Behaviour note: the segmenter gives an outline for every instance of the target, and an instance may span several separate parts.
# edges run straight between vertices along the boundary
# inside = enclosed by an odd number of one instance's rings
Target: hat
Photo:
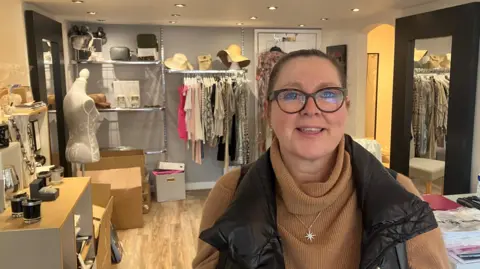
[[[166,66],[171,69],[176,70],[193,70],[193,66],[189,63],[187,57],[183,54],[179,53],[175,53],[174,56],[165,60],[165,66]]]
[[[414,49],[414,61],[417,62],[421,60],[428,52],[427,50],[417,50],[415,47]]]
[[[230,63],[228,58],[230,57],[231,61],[238,63],[241,68],[248,66],[250,64],[250,60],[247,58],[241,55],[242,50],[240,46],[235,44],[231,44],[226,50],[218,51],[217,55],[221,60],[225,66],[230,67],[231,63]]]

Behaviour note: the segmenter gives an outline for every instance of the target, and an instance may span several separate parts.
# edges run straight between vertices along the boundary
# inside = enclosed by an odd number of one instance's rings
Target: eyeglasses
[[[289,114],[294,114],[303,110],[307,104],[308,98],[312,97],[318,109],[323,112],[328,113],[332,113],[338,111],[342,106],[345,100],[346,93],[346,89],[338,87],[330,87],[328,88],[321,89],[314,93],[310,94],[304,92],[296,89],[283,89],[271,92],[268,97],[269,102],[270,101],[276,100],[281,110]]]

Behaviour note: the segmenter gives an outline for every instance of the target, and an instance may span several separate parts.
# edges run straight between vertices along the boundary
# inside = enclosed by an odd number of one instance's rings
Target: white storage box
[[[154,176],[154,181],[156,192],[156,196],[157,202],[173,201],[180,200],[184,200],[186,197],[185,176],[184,171],[184,163],[171,163],[159,162],[159,169],[153,172]]]

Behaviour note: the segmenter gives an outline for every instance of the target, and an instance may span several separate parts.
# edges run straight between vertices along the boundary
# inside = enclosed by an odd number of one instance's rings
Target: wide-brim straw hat
[[[241,68],[248,66],[250,64],[250,60],[246,57],[242,55],[242,50],[240,46],[235,44],[231,44],[227,49],[219,51],[217,55],[225,66],[230,67],[231,63],[229,60],[229,58],[234,62],[238,63]]]
[[[174,56],[165,60],[165,66],[169,68],[169,69],[178,70],[193,70],[193,67],[189,62],[187,58],[184,54],[179,53],[175,53]]]

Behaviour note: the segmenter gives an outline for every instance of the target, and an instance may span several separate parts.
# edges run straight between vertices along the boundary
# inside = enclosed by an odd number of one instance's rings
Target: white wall
[[[0,35],[2,38],[0,53],[0,85],[17,84],[30,85],[29,76],[27,49],[24,19],[22,1],[20,0],[2,0],[2,6],[0,9]],[[13,69],[17,69],[17,72],[9,72]]]
[[[366,78],[367,54],[367,34],[357,31],[336,30],[332,31],[324,30],[322,33],[322,50],[325,51],[327,46],[340,45],[347,44],[347,87],[351,104],[349,111],[349,117],[346,128],[346,133],[356,137],[365,137],[365,100]]]

